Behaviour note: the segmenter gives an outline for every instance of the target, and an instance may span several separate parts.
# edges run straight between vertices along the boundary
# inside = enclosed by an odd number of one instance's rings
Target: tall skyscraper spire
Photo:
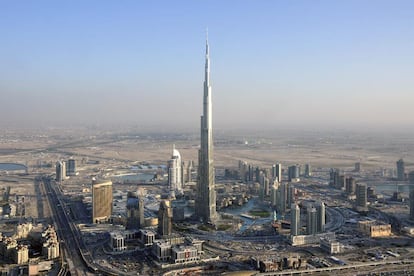
[[[199,153],[198,181],[197,184],[197,193],[195,211],[197,217],[204,222],[213,222],[217,219],[216,204],[215,179],[213,159],[213,148],[212,125],[212,105],[210,79],[210,65],[209,50],[208,37],[207,35],[206,44],[205,72],[203,103],[203,114],[201,117],[201,137]]]

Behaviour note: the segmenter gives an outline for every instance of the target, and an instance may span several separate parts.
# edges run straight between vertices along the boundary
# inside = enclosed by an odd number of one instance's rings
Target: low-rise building
[[[377,221],[370,220],[367,220],[363,221],[359,221],[358,223],[358,227],[359,231],[360,231],[366,235],[373,238],[376,237],[386,237],[391,236],[392,232],[391,231],[391,225],[389,224],[381,223]]]
[[[197,248],[195,246],[185,245],[181,245],[177,246],[172,247],[172,261],[175,263],[183,263],[200,260],[200,257],[199,257]]]
[[[110,235],[110,242],[109,244],[113,252],[118,252],[126,250],[127,247],[125,245],[125,239],[123,234],[119,232],[111,232]]]
[[[321,240],[320,238],[320,248],[324,251],[330,254],[337,254],[342,252],[342,244],[341,244],[337,241],[331,240],[326,238],[322,238]]]
[[[161,240],[159,240],[155,242],[152,247],[152,252],[155,257],[160,261],[161,261],[165,262],[170,260],[171,258],[171,252],[172,246],[170,242]]]
[[[153,231],[145,229],[141,229],[140,232],[141,242],[146,246],[152,246],[154,242],[156,233]]]

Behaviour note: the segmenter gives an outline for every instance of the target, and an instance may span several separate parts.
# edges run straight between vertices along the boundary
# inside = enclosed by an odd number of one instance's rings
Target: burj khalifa
[[[208,38],[206,41],[205,73],[203,103],[203,114],[201,117],[201,137],[199,153],[198,179],[197,184],[197,194],[195,204],[195,213],[197,217],[201,221],[209,223],[214,223],[217,218],[216,205],[215,176],[214,170],[213,155],[212,117],[212,104],[210,80],[210,64]]]

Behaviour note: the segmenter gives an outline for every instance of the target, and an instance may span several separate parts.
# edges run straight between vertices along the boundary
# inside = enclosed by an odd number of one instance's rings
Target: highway
[[[57,193],[57,189],[53,187],[51,179],[44,176],[42,179],[48,200],[51,210],[59,240],[60,240],[62,257],[66,262],[67,268],[64,263],[63,267],[68,269],[71,275],[87,275],[88,267],[85,263],[81,256],[79,246],[79,237],[77,231],[74,231],[74,227],[71,222],[70,222],[64,209],[64,206]]]

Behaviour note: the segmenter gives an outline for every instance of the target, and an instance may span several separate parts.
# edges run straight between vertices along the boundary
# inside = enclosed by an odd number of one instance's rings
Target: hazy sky
[[[414,1],[348,0],[338,1],[151,1],[0,1],[0,124],[49,124],[72,125],[89,123],[108,124],[106,123],[198,128],[202,107],[205,31],[208,26],[211,55],[211,78],[213,98],[213,121],[216,128],[255,126],[273,128],[290,125],[327,126],[387,127],[393,125],[412,127],[414,122]]]

